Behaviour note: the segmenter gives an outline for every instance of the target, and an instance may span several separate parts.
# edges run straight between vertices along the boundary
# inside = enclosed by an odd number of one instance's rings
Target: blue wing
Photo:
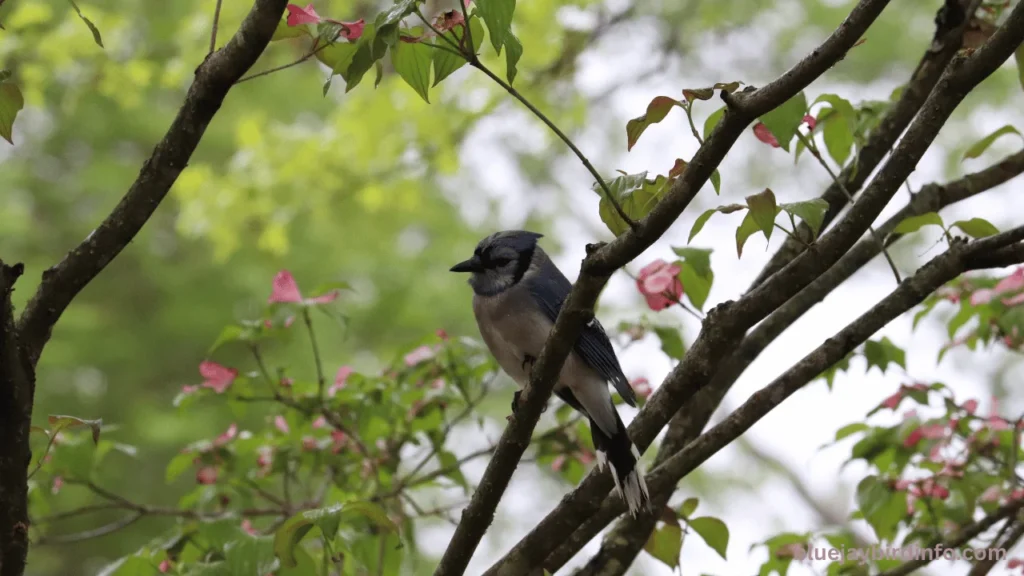
[[[626,403],[631,406],[636,407],[635,394],[623,373],[609,338],[598,320],[594,318],[583,329],[574,349],[581,358],[607,381],[612,383]],[[572,287],[570,282],[552,262],[544,262],[545,270],[529,279],[527,284],[532,296],[553,323],[556,319],[558,314]]]

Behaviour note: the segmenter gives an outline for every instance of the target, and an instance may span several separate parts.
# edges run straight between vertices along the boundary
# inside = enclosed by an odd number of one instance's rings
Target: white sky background
[[[680,96],[680,89],[739,79],[761,84],[785,71],[768,65],[762,55],[771,53],[771,23],[759,22],[761,33],[742,32],[742,41],[716,42],[716,50],[688,56],[683,67],[677,61],[660,76],[619,90],[590,111],[592,130],[572,137],[601,171],[666,173],[676,158],[690,159],[697,147],[681,110],[675,110],[660,124],[649,127],[631,153],[625,153],[625,120],[642,114],[654,95]],[[854,488],[868,468],[853,464],[839,472],[853,442],[818,451],[841,426],[857,421],[908,378],[897,372],[864,374],[863,359],[854,362],[849,374],[839,376],[831,393],[820,380],[796,394],[755,425],[745,437],[795,471],[818,498],[844,515],[854,510]],[[559,162],[559,190],[526,190],[527,180],[515,172],[514,159],[500,159],[511,135],[522,146],[540,145],[541,124],[511,105],[505,115],[490,120],[468,139],[464,149],[465,177],[501,204],[501,225],[507,228],[522,227],[528,208],[545,210],[545,195],[570,193],[575,210],[559,216],[558,232],[541,241],[568,277],[575,279],[587,243],[612,238],[598,216],[598,198],[589,188],[593,178],[571,155]],[[732,445],[701,466],[707,475],[749,478],[758,487],[704,496],[697,515],[717,515],[727,523],[731,534],[726,562],[694,536],[683,545],[682,562],[685,574],[751,575],[767,557],[765,547],[749,551],[751,545],[781,532],[818,529],[817,516],[784,480],[774,477]],[[830,178],[808,153],[794,166],[792,156],[758,142],[748,129],[723,164],[721,198],[708,185],[665,236],[628,267],[634,273],[654,258],[675,259],[669,247],[684,245],[694,218],[707,208],[736,201],[769,185],[782,202],[817,198]],[[880,256],[798,321],[748,368],[727,396],[723,407],[734,408],[894,289],[896,281]],[[979,398],[982,413],[988,413],[992,384],[1008,358],[1004,352],[953,351],[938,368],[934,359],[945,338],[944,327],[928,321],[912,333],[909,314],[879,332],[906,349],[908,374],[919,381],[941,380],[954,388],[958,399]],[[480,574],[550,511],[570,487],[522,465],[500,505],[497,517],[466,574]],[[724,300],[739,298],[785,237],[777,230],[767,251],[762,234],[747,241],[742,259],[735,257],[734,233],[743,215],[714,215],[692,244],[715,249],[712,259],[716,277],[705,311]],[[646,69],[656,36],[641,26],[620,27],[582,59],[576,86],[587,95],[596,95]],[[1007,123],[1024,126],[1023,105],[1016,110],[973,110],[970,132],[945,129],[909,181],[915,190],[927,182],[944,181],[945,145],[963,145]],[[696,320],[676,308],[656,315],[647,310],[631,279],[621,273],[614,276],[602,298],[600,316],[607,324],[646,313],[656,320],[682,323],[687,343],[700,331]],[[1023,181],[1018,180],[941,212],[947,223],[967,215],[984,217],[1003,229],[1013,223]],[[672,367],[652,336],[620,355],[628,377],[646,376],[657,387]],[[809,102],[822,93],[835,92],[855,102],[865,99],[884,99],[910,72],[904,70],[870,86],[830,84],[827,76],[807,89]],[[944,248],[934,231],[925,231],[891,251],[905,277]],[[962,174],[980,170],[1019,145],[1008,138],[997,143],[982,159],[963,163]],[[441,553],[453,529],[442,526],[423,532],[423,544]],[[642,552],[631,573],[656,575],[674,573]],[[500,437],[498,425],[485,436],[478,435],[458,450],[468,452]],[[934,562],[930,574],[965,574],[967,566]],[[696,104],[699,129],[705,116],[722,105],[717,98]],[[597,537],[560,575],[583,563],[600,547]],[[907,202],[902,190],[877,222],[883,221]],[[1015,416],[1022,407],[1011,399],[1002,403],[1000,413]],[[467,471],[471,481],[478,480],[486,463],[478,462]],[[1010,383],[1024,373],[1019,364],[1001,377]],[[479,220],[481,205],[465,207],[471,221]],[[684,482],[673,503],[693,495]],[[789,574],[814,574],[812,570],[794,565]],[[863,522],[854,523],[861,535],[872,537]],[[610,128],[620,135],[610,144],[606,136]],[[630,421],[636,412],[624,407],[623,419]],[[825,38],[824,32],[806,41],[815,45]],[[815,566],[822,574],[827,562]]]

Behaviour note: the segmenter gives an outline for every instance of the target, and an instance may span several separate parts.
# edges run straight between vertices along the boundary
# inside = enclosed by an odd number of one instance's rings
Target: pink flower
[[[61,489],[64,484],[64,480],[61,476],[57,476],[53,478],[52,486],[51,490],[52,494],[57,494]]]
[[[204,381],[201,386],[213,389],[216,393],[223,394],[239,374],[237,369],[229,368],[212,361],[203,361],[199,366],[199,372],[203,376]]]
[[[1012,274],[1002,279],[991,289],[980,289],[972,293],[970,301],[972,305],[988,304],[993,298],[1012,292],[1016,292],[1024,289],[1024,267],[1018,267]],[[1002,300],[1004,305],[1011,306],[1024,302],[1024,292],[1022,294]]]
[[[333,20],[329,21],[341,26],[340,37],[350,40],[357,40],[363,35],[365,24],[364,18],[353,22],[348,22]]]
[[[1011,558],[1007,563],[1007,568],[1015,568],[1024,567],[1024,559],[1018,558]]]
[[[288,4],[287,9],[289,13],[287,20],[287,26],[292,27],[304,24],[319,23],[321,19],[314,9],[312,4],[308,4],[304,9],[294,4]]]
[[[311,425],[313,429],[318,429],[323,427],[327,425],[325,417],[321,415],[315,419]]]
[[[780,147],[778,140],[762,122],[758,122],[754,127],[753,130],[755,137],[762,142],[776,148]],[[804,115],[801,121],[805,124],[812,130],[816,127],[816,119],[812,116],[808,115]]]
[[[441,388],[442,390],[445,385],[445,380],[441,378],[437,378],[431,382],[431,388],[440,390]]]
[[[290,429],[286,420],[282,415],[277,415],[274,419],[274,426],[280,431],[285,434],[290,434]]]
[[[914,447],[921,439],[937,439],[945,436],[945,426],[940,423],[936,423],[916,427],[904,441],[904,446],[908,448]]]
[[[551,468],[555,471],[560,471],[563,467],[566,459],[564,455],[559,455],[553,460],[551,464]]]
[[[313,304],[323,304],[328,303],[338,298],[340,291],[336,289],[329,292],[323,295],[307,299],[303,299],[293,275],[287,270],[282,270],[273,278],[272,289],[272,293],[268,299],[268,303],[300,303],[308,305]]]
[[[973,399],[972,399],[965,402],[962,407],[968,414],[973,415],[977,409],[978,405],[978,401]]]
[[[442,340],[448,340],[449,337],[447,333],[444,329],[439,329],[436,331],[436,335]]]
[[[645,266],[640,272],[636,281],[638,290],[645,298],[649,307],[654,311],[658,311],[667,308],[680,299],[683,293],[683,286],[677,275],[680,271],[680,267],[658,259]]]
[[[170,571],[172,566],[169,560],[165,559],[159,564],[158,569],[160,573],[166,573]]]
[[[237,425],[233,422],[226,431],[220,435],[214,440],[213,445],[217,447],[222,446],[228,443],[236,437],[237,433]]]
[[[908,489],[913,483],[909,480],[903,479],[899,479],[894,483],[893,488],[898,491],[903,491]]]
[[[217,469],[211,466],[207,466],[199,469],[196,475],[196,482],[203,485],[210,485],[215,483],[217,479]]]
[[[354,371],[350,366],[345,365],[340,367],[337,372],[333,384],[328,388],[328,397],[334,397],[337,391],[345,387],[347,379]]]
[[[781,147],[776,138],[762,122],[758,122],[754,127],[753,130],[755,137],[762,142],[776,148]]]
[[[314,451],[318,448],[316,439],[311,436],[304,436],[301,441],[301,444],[304,451]]]
[[[901,385],[900,390],[884,400],[881,405],[892,410],[895,410],[903,399],[903,389]]]
[[[257,466],[262,469],[270,468],[272,464],[273,449],[269,446],[262,446],[256,450],[258,454],[257,461]]]
[[[246,518],[242,520],[241,525],[242,530],[251,535],[256,536],[259,534],[253,527],[250,520]]]
[[[464,24],[465,20],[461,10],[452,10],[439,15],[436,19],[434,24],[437,29],[443,32],[451,30],[456,26]]]
[[[1009,500],[1016,500],[1021,499],[1024,495],[1024,489],[1018,488],[1012,491],[1009,496]]]
[[[579,453],[578,458],[581,463],[585,465],[590,463],[594,461],[595,457],[594,453],[588,450],[584,449]]]
[[[636,394],[644,398],[648,397],[652,393],[652,389],[647,378],[643,377],[639,377],[630,382],[631,387],[633,388]]]
[[[337,430],[331,430],[331,437],[333,441],[331,448],[331,452],[337,454],[347,443],[347,437],[344,432]]]
[[[411,367],[434,357],[435,351],[426,345],[423,345],[404,356],[404,361],[407,366]]]
[[[192,394],[199,390],[199,385],[186,385],[182,387],[182,393],[186,395]]]
[[[998,502],[1002,494],[1001,486],[996,485],[989,486],[980,496],[979,499],[980,502]]]

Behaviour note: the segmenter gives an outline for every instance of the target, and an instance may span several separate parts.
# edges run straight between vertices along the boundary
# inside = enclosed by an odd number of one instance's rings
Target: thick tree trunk
[[[24,573],[28,548],[27,472],[30,456],[29,439],[34,388],[34,370],[20,344],[14,321],[11,299],[14,283],[24,270],[21,264],[9,266],[0,261],[0,576],[20,576]]]

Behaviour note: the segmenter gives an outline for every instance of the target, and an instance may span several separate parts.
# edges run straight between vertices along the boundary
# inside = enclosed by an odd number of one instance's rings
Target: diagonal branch
[[[1017,500],[1003,506],[981,520],[962,529],[953,537],[947,540],[938,542],[927,548],[931,549],[955,549],[961,547],[999,522],[1012,516],[1024,508],[1024,500]],[[913,573],[917,569],[925,566],[941,555],[936,554],[928,559],[917,559],[909,561],[893,569],[878,574],[878,576],[906,576]]]
[[[979,269],[979,255],[994,249],[1019,243],[1024,237],[1024,225],[997,236],[967,244],[961,240],[956,240],[949,250],[930,261],[889,295],[856,320],[821,345],[768,385],[756,392],[728,417],[692,442],[683,450],[669,458],[645,477],[649,488],[653,492],[672,491],[679,481],[720,450],[732,442],[785,400],[815,378],[831,365],[840,360],[884,326],[919,303],[936,289],[965,271]],[[621,514],[626,506],[617,498],[608,498],[598,515]],[[1024,250],[1021,255],[1024,262]]]
[[[970,21],[965,15],[975,13],[981,0],[947,0],[935,17],[936,28],[931,45],[919,62],[898,101],[892,106],[869,136],[866,144],[858,152],[854,160],[825,191],[820,197],[829,204],[820,228],[826,228],[848,203],[852,203],[847,193],[856,195],[915,117],[963,42],[963,34]],[[804,251],[805,247],[814,237],[810,227],[802,222],[795,231],[796,239],[787,238],[783,245],[772,257],[752,284],[751,289],[761,284]]]
[[[658,453],[657,464],[681,450],[701,433],[727,392],[751,363],[783,332],[836,288],[879,254],[879,245],[869,238],[861,241],[831,268],[752,330],[718,370],[709,384],[691,399],[685,402],[673,418]],[[1024,150],[983,170],[945,184],[928,184],[902,209],[885,222],[877,231],[886,238],[888,247],[904,236],[891,234],[892,230],[905,218],[934,211],[984,192],[1024,173]],[[544,560],[548,570],[556,570],[563,565],[617,516],[603,509],[600,513],[592,516]],[[626,527],[634,527],[640,519],[623,518],[616,530],[628,535],[635,540],[634,531]],[[986,267],[1002,267],[1010,264],[995,261],[999,254],[993,254],[991,262],[984,263]],[[622,559],[629,550],[620,545],[614,557]],[[639,552],[645,539],[641,539],[632,552],[633,556]]]
[[[772,278],[736,302],[727,302],[711,310],[701,332],[684,359],[651,398],[629,428],[630,435],[639,447],[646,448],[675,411],[707,383],[730,349],[736,346],[744,332],[834,264],[863,234],[914,168],[956,106],[978,83],[998,68],[1011,54],[1024,37],[1024,6],[1018,5],[986,44],[969,57],[958,57],[944,75],[895,152],[856,204],[839,224]],[[583,483],[491,569],[491,573],[515,573],[540,564],[559,542],[558,535],[569,534],[598,509],[611,484],[606,477],[591,473]],[[717,149],[715,138],[732,129],[730,119],[737,109],[740,114],[751,111],[750,102],[756,102],[758,91],[744,97],[736,95],[731,107],[673,190],[687,187],[688,175],[701,172],[703,166],[697,161],[704,151]],[[657,205],[642,225],[639,234],[625,234],[602,251],[612,258],[620,251],[626,251],[647,229],[646,224],[659,217],[663,206],[677,200],[673,194]],[[583,273],[602,269],[599,261],[587,268],[592,259],[584,261]],[[848,23],[869,3],[862,2],[851,14]]]
[[[844,22],[821,46],[777,80],[760,89],[744,94],[741,108],[728,110],[693,158],[685,171],[663,198],[639,224],[609,244],[595,248],[590,246],[579,276],[533,369],[530,383],[523,392],[524,403],[503,434],[496,451],[435,572],[437,576],[462,574],[494,516],[494,512],[527,445],[543,406],[550,397],[557,376],[584,323],[591,319],[597,298],[613,272],[626,264],[653,244],[674,222],[709,178],[746,127],[757,117],[779,106],[826,71],[849,50],[888,4],[888,0],[861,0]],[[725,326],[718,338],[706,338],[712,343],[726,334],[734,337],[742,334],[743,326]],[[587,480],[597,479],[606,494],[611,486],[610,476],[592,474]],[[708,323],[725,314],[720,310],[711,310]],[[638,445],[647,446],[651,439],[641,437]],[[657,428],[663,426],[670,414],[666,414]],[[541,553],[535,564],[546,555],[548,549]],[[524,573],[514,567],[512,573]]]
[[[143,165],[137,178],[109,216],[59,263],[44,272],[41,284],[19,319],[18,330],[33,365],[37,362],[56,322],[75,296],[113,260],[138,233],[155,211],[187,164],[211,120],[222,104],[230,88],[257,60],[269,42],[283,14],[287,0],[257,0],[237,31],[223,48],[210,54],[196,70],[195,77],[182,106],[166,134]]]

